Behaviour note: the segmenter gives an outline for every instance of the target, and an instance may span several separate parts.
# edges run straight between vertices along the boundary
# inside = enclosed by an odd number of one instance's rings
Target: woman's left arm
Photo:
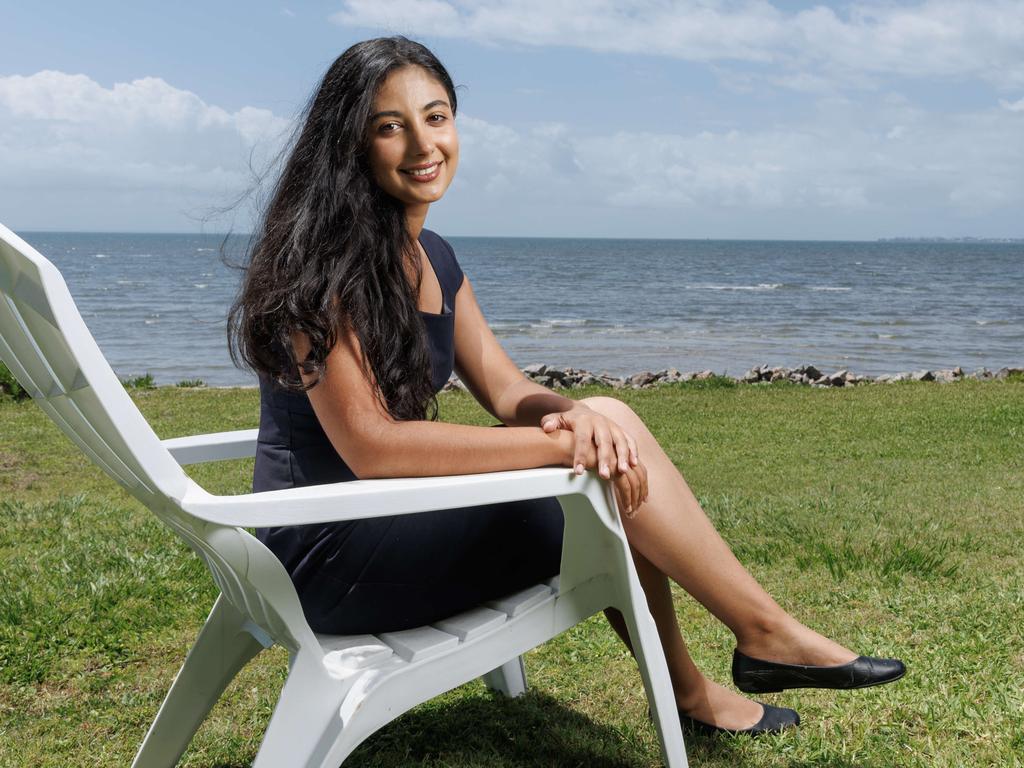
[[[455,369],[460,379],[485,409],[508,426],[540,426],[549,432],[558,429],[572,430],[576,436],[576,453],[574,464],[579,474],[596,459],[597,468],[603,477],[610,478],[612,466],[620,473],[639,464],[636,441],[614,422],[579,402],[555,393],[540,385],[527,379],[503,349],[484,318],[467,276],[456,296],[455,321]]]

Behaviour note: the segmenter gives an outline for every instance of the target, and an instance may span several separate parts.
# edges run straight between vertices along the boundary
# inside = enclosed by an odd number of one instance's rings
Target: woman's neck
[[[421,205],[410,205],[406,206],[406,225],[408,233],[413,241],[418,240],[425,223],[426,216],[429,209],[429,204],[423,204]]]

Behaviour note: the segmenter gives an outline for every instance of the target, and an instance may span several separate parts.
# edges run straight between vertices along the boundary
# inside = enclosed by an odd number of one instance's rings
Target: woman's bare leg
[[[745,729],[755,724],[762,716],[762,708],[756,703],[705,678],[692,660],[680,633],[668,579],[640,553],[632,549],[633,560],[663,647],[678,708],[698,720],[730,729]],[[633,650],[625,620],[618,610],[609,608],[605,612],[610,624],[629,649]]]
[[[679,632],[665,576],[671,577],[733,631],[740,651],[757,658],[789,663],[827,665],[847,663],[857,657],[853,652],[811,630],[787,614],[746,571],[711,524],[687,484],[641,420],[626,404],[613,398],[597,397],[583,400],[590,407],[614,420],[636,439],[640,456],[648,471],[649,497],[632,518],[623,519],[627,536],[637,555],[634,559],[665,649],[680,705],[700,695],[699,671],[693,666]],[[695,711],[684,708],[690,715],[705,720]],[[732,727],[718,719],[704,721]],[[747,700],[720,689],[732,699]]]

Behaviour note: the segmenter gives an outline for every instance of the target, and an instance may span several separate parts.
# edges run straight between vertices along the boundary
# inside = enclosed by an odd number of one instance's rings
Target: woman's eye
[[[433,122],[442,122],[447,120],[447,116],[442,113],[435,113],[430,115],[428,119]]]
[[[383,133],[388,133],[392,132],[396,130],[400,127],[398,123],[394,122],[389,122],[380,125],[378,130]]]

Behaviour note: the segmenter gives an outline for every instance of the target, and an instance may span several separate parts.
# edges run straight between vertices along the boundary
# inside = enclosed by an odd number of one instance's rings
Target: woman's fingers
[[[630,457],[630,464],[636,467],[639,463],[639,458],[638,445],[632,435],[626,434],[626,437],[629,449]]]
[[[608,479],[612,479],[613,467],[617,473],[617,465],[615,453],[615,446],[609,429],[602,424],[595,429],[594,437],[594,441],[598,449],[599,473],[601,477]]]
[[[612,431],[612,438],[614,442],[615,450],[617,458],[618,472],[625,472],[632,466],[630,454],[631,452],[628,436],[622,429],[616,426]]]
[[[575,469],[576,474],[581,475],[588,467],[592,466],[592,459],[590,458],[592,451],[593,432],[591,427],[581,423],[576,425],[574,433],[575,437],[575,452],[573,465]]]
[[[631,484],[631,488],[633,495],[633,510],[634,514],[638,511],[639,507],[643,500],[642,495],[642,480],[639,473],[634,468],[630,468],[629,472]]]
[[[635,513],[639,505],[638,498],[639,483],[635,473],[630,470],[617,476],[614,481],[620,500],[620,508],[627,517],[632,517]]]

